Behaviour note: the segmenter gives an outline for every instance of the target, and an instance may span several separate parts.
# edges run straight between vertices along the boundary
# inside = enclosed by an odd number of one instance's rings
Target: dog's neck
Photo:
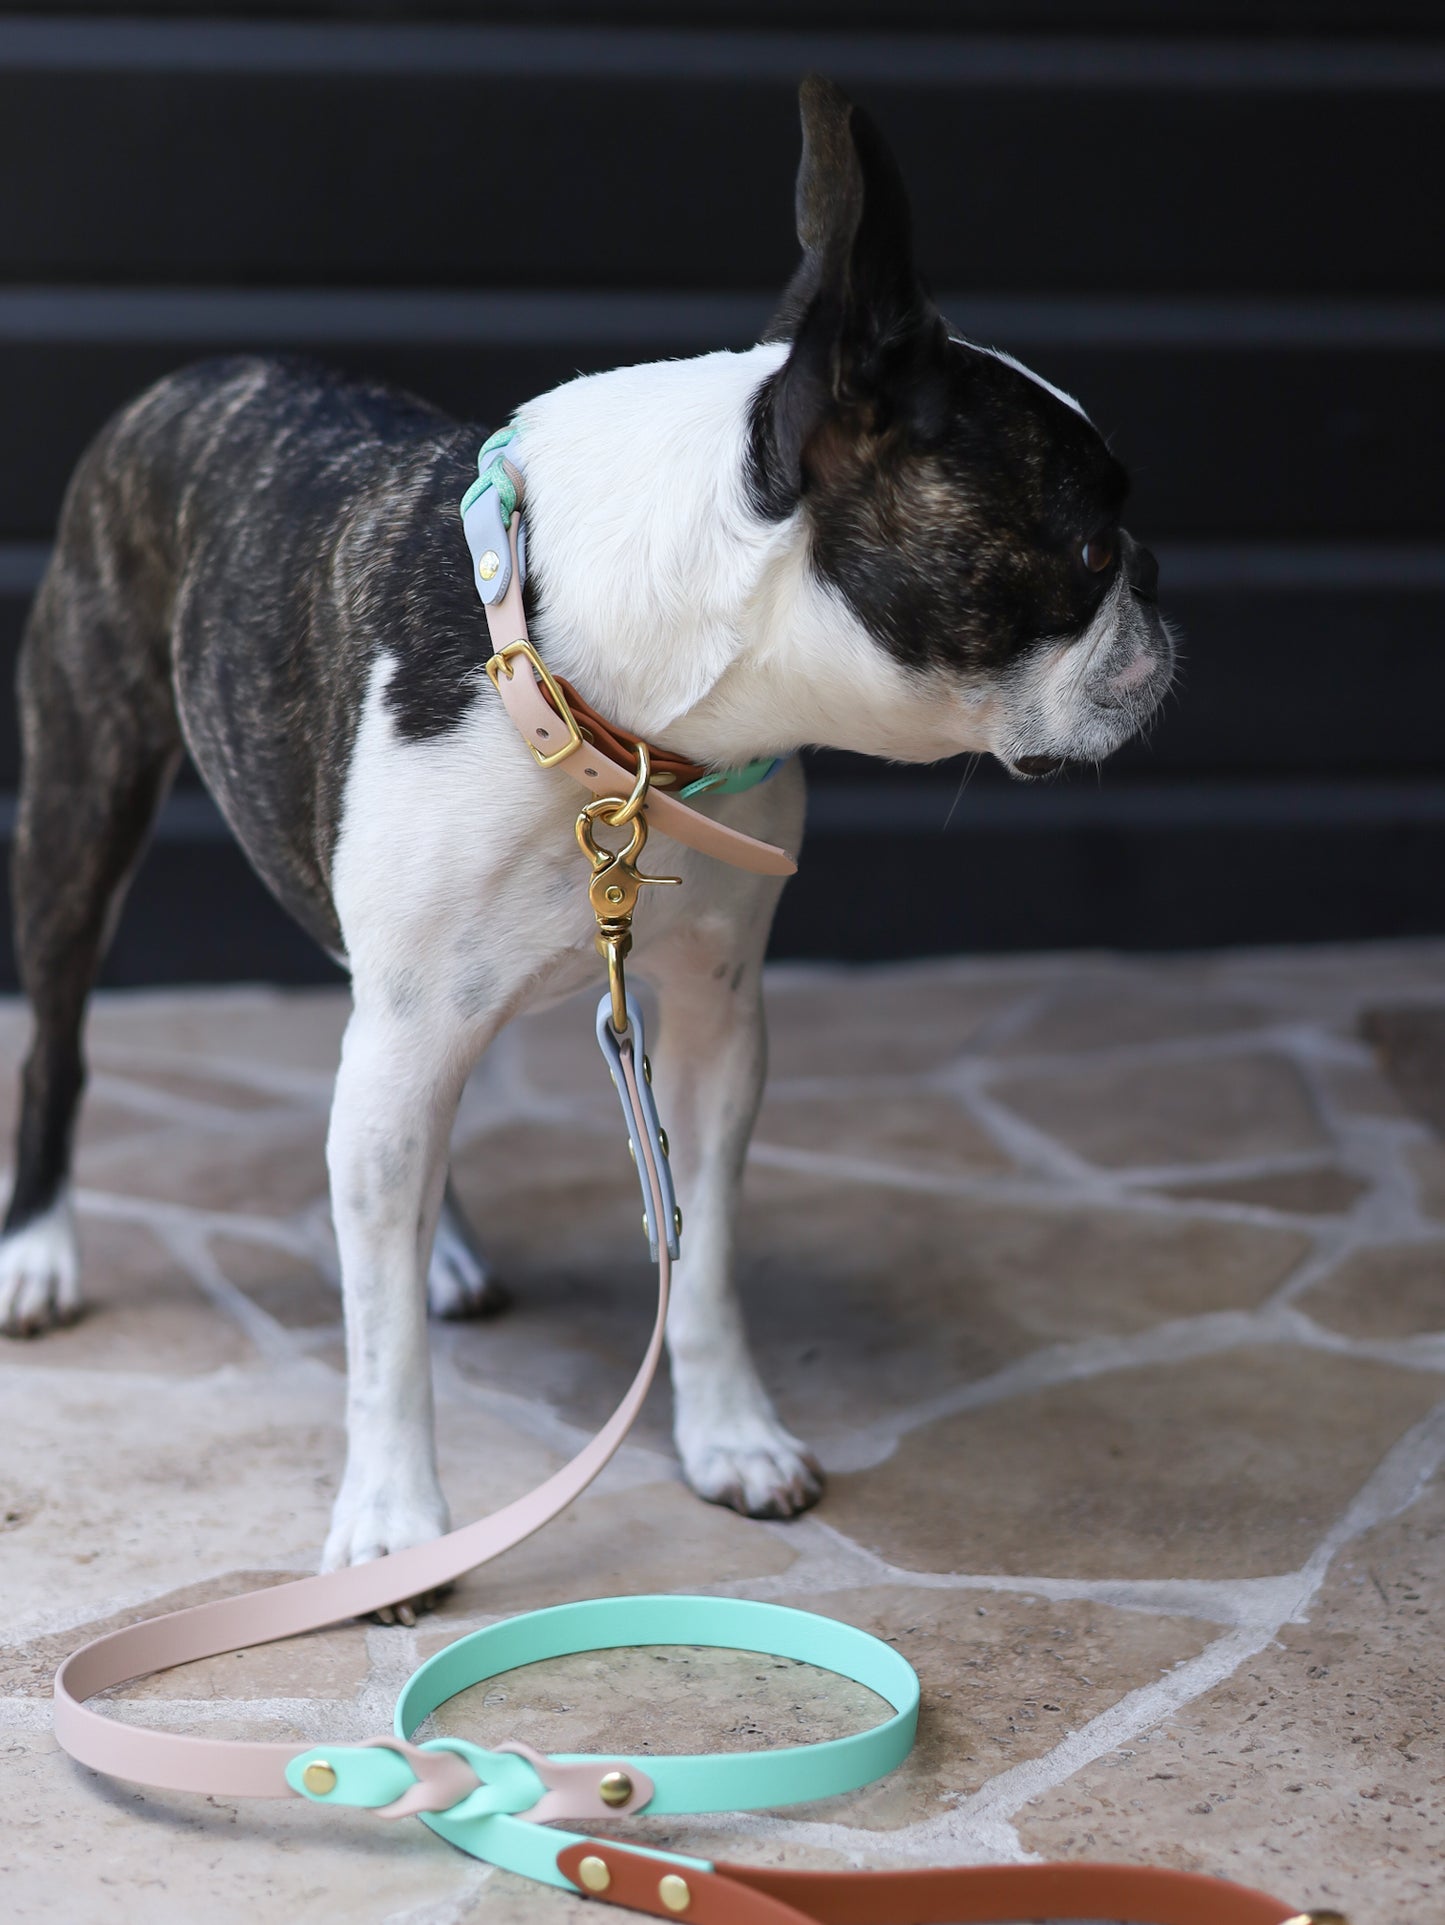
[[[937,693],[874,646],[844,602],[821,586],[809,565],[807,524],[801,508],[783,522],[766,521],[749,498],[747,471],[750,412],[760,386],[782,361],[786,348],[768,344],[749,351],[637,366],[576,380],[526,405],[518,414],[527,483],[528,556],[535,573],[533,636],[549,665],[565,674],[608,718],[701,762],[726,766],[815,744],[910,760],[930,760],[972,745],[960,733],[969,723],[955,711],[941,716]]]

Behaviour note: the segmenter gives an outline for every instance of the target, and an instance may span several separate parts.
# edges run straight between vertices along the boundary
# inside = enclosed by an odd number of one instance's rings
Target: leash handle
[[[646,1352],[632,1383],[608,1421],[571,1461],[533,1490],[498,1511],[436,1540],[366,1563],[183,1609],[108,1633],[78,1650],[61,1664],[54,1683],[54,1731],[59,1744],[77,1761],[105,1773],[156,1787],[231,1797],[294,1796],[286,1765],[312,1747],[296,1743],[260,1743],[197,1737],[120,1723],[90,1708],[84,1700],[123,1683],[198,1659],[259,1645],[366,1614],[448,1584],[527,1538],[566,1508],[596,1477],[623,1443],[649,1390],[663,1349],[673,1258],[666,1235],[657,1240],[657,1312]],[[634,1025],[608,1056],[621,1077],[619,1089],[654,1225],[671,1224],[670,1187],[657,1128],[637,1127],[637,1120],[655,1114],[643,1072],[644,1034],[634,1004]],[[476,1787],[475,1775],[456,1759],[424,1752],[427,1803],[412,1808],[442,1810]]]
[[[1338,1913],[1290,1911],[1284,1903],[1260,1891],[1200,1875],[1122,1865],[1093,1863],[837,1872],[795,1871],[718,1862],[705,1869],[600,1839],[566,1847],[558,1856],[558,1867],[571,1881],[605,1903],[666,1919],[684,1918],[696,1925],[1005,1925],[1005,1921],[1098,1920],[1114,1925],[1347,1925]]]

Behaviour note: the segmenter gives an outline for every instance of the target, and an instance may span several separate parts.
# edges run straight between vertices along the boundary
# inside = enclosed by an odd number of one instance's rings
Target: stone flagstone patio
[[[755,1523],[700,1503],[677,1481],[663,1388],[616,1464],[561,1522],[459,1588],[417,1628],[364,1626],[204,1663],[135,1689],[113,1708],[176,1728],[317,1741],[386,1729],[395,1688],[422,1655],[493,1617],[583,1594],[685,1588],[803,1603],[893,1638],[923,1675],[920,1744],[894,1777],[853,1797],[770,1817],[634,1822],[656,1843],[776,1862],[874,1864],[1057,1856],[1125,1858],[1225,1874],[1370,1925],[1445,1921],[1445,1638],[1445,1151],[1442,1085],[1419,1066],[1445,1062],[1445,944],[1139,962],[1092,956],[773,972],[771,1091],[754,1147],[742,1233],[744,1280],[764,1368],[790,1424],[817,1445],[831,1479],[822,1507],[796,1524]],[[49,1738],[48,1681],[58,1657],[108,1624],[312,1565],[341,1461],[341,1344],[322,1162],[327,1093],[346,1006],[338,993],[235,992],[102,997],[78,1173],[90,1315],[37,1341],[0,1343],[0,1588],[9,1643],[0,1677],[0,1909],[16,1920],[394,1921],[425,1925],[582,1919],[582,1902],[487,1871],[415,1825],[129,1790],[71,1765]],[[516,1496],[559,1462],[610,1408],[644,1344],[651,1292],[630,1174],[584,1008],[511,1030],[469,1088],[457,1134],[456,1178],[516,1306],[498,1322],[433,1326],[444,1476],[459,1521]],[[713,1654],[650,1651],[535,1666],[455,1702],[447,1727],[554,1750],[731,1747],[823,1737],[874,1715],[869,1695],[794,1666]],[[26,1026],[12,1004],[0,1009],[7,1104]]]

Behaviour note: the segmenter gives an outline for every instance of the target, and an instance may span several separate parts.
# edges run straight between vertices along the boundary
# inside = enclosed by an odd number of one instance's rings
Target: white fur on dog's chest
[[[572,784],[535,764],[485,683],[460,727],[438,736],[410,741],[399,733],[385,695],[394,664],[383,658],[373,670],[358,726],[333,862],[333,895],[351,969],[397,1004],[462,1027],[551,1000],[596,981],[595,922],[585,895],[588,871],[573,831],[580,800]],[[635,923],[639,959],[684,921],[695,927],[726,911],[740,881],[732,871],[655,834],[641,865],[646,873],[680,875],[685,886],[643,891]],[[717,808],[740,827],[770,837],[796,836],[801,814],[801,780],[795,771]]]

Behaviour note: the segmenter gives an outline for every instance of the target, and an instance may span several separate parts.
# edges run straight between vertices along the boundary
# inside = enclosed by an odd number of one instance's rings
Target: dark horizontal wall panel
[[[218,839],[166,840],[152,846],[136,877],[100,979],[107,986],[247,980],[302,984],[345,981],[343,973],[272,898],[234,842]],[[5,939],[9,970],[0,987],[14,987],[7,901]]]
[[[1161,605],[1180,630],[1182,657],[1177,685],[1147,740],[1130,743],[1109,766],[1120,771],[1233,773],[1270,770],[1289,775],[1445,772],[1445,582],[1433,588],[1379,587],[1196,587],[1169,592],[1167,576],[1161,581]]]
[[[1312,34],[1438,33],[1440,20],[1437,0],[1385,0],[1370,6],[1359,0],[1173,0],[1167,9],[1156,0],[1104,0],[1088,9],[1091,34],[1146,31],[1152,36],[1226,32],[1257,35],[1302,31]],[[1078,0],[895,0],[888,6],[876,0],[689,0],[686,17],[694,27],[882,27],[893,33],[940,29],[1020,32],[1076,30],[1079,22]],[[275,18],[339,21],[476,21],[479,0],[206,0],[144,0],[47,0],[50,15]],[[527,24],[675,25],[679,16],[678,0],[523,0],[512,15]]]
[[[1078,344],[1011,338],[1006,344],[1080,396],[1136,477],[1129,523],[1151,540],[1181,537],[1424,539],[1439,533],[1439,502],[1445,498],[1445,341],[1437,347],[1399,346],[1378,352],[1332,347]],[[8,454],[0,472],[0,540],[49,535],[67,477],[84,445],[112,412],[165,372],[228,345],[247,352],[258,344],[255,326],[193,339],[48,339],[6,328],[5,298],[0,294],[0,439]],[[477,348],[452,341],[306,340],[306,351],[337,366],[398,381],[464,418],[495,426],[519,403],[574,374],[699,348],[695,332],[589,340],[587,302],[578,299],[575,337],[501,338]]]
[[[866,99],[894,140],[916,200],[921,260],[936,284],[1050,289],[1227,289],[1425,292],[1445,286],[1434,183],[1445,175],[1445,126],[1436,101],[1445,53],[1412,46],[1011,40],[806,33],[791,35],[154,22],[76,27],[0,20],[0,169],[13,188],[0,202],[0,270],[10,278],[557,285],[769,286],[792,268],[791,185],[797,159],[795,78],[809,66],[831,72]]]
[[[916,839],[911,863],[900,863],[896,834],[818,835],[805,845],[802,868],[781,898],[772,955],[878,961],[906,955],[1086,947],[1155,950],[1433,935],[1445,930],[1445,820],[1400,822],[1396,825],[1268,824],[1245,820],[1233,827],[1128,824],[1020,833],[981,827],[930,840]],[[872,890],[868,917],[856,915],[856,876],[866,869]]]

